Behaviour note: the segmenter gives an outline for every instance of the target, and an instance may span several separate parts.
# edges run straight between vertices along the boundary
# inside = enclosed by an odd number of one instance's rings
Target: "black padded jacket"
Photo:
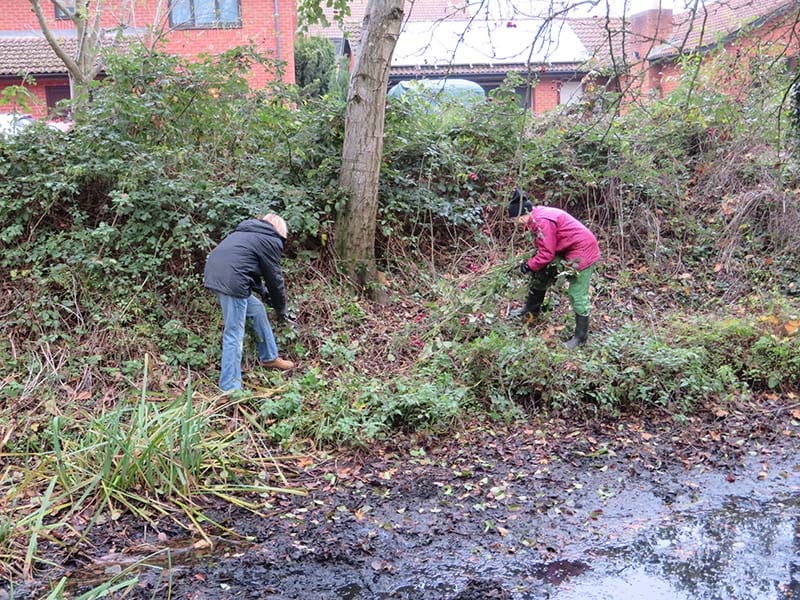
[[[240,298],[247,298],[252,291],[262,288],[262,281],[268,292],[273,309],[281,316],[286,313],[286,301],[284,280],[280,264],[280,260],[284,246],[284,241],[270,223],[256,219],[250,219],[243,222],[217,246],[212,250],[207,259],[204,272],[204,286],[212,291]]]

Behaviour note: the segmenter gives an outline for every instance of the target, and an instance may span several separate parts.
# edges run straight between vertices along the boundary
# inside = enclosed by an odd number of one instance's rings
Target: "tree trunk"
[[[382,158],[386,96],[391,59],[402,24],[404,0],[369,0],[362,28],[362,35],[349,85],[340,184],[347,195],[347,202],[336,217],[335,246],[340,268],[359,289],[368,291],[373,297],[379,297],[383,291],[377,287],[377,271],[375,261],[375,240],[379,177]]]
[[[59,42],[50,26],[42,8],[41,0],[29,0],[44,35],[54,52],[64,64],[69,74],[71,97],[74,101],[87,101],[89,85],[102,70],[101,54],[106,33],[101,26],[104,8],[103,0],[76,0],[73,10],[60,0],[47,0],[48,10],[51,4],[69,16],[75,28],[76,42],[75,56],[70,55]],[[122,0],[120,4],[120,14],[122,19],[116,28],[120,34],[125,29],[129,6],[129,0]]]

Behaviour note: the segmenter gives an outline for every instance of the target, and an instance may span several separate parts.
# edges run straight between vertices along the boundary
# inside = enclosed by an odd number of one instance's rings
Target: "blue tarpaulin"
[[[408,97],[421,99],[431,103],[445,103],[458,102],[464,104],[473,104],[483,101],[487,95],[480,85],[472,81],[461,79],[441,79],[437,80],[427,79],[420,80],[413,80],[401,81],[394,85],[388,93],[388,97],[397,98]]]

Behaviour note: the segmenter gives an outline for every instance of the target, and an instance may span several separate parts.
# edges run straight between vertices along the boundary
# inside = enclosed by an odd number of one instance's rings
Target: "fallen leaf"
[[[297,459],[297,466],[301,468],[305,468],[314,465],[314,459],[309,456],[304,456]]]
[[[391,565],[387,561],[383,560],[383,561],[376,559],[371,562],[370,565],[375,571],[391,571],[392,569]]]

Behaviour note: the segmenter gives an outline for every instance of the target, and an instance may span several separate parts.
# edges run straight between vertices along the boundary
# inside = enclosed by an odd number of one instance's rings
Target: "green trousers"
[[[568,283],[567,293],[574,311],[577,315],[586,316],[590,315],[590,297],[589,293],[590,281],[596,265],[594,264],[580,271],[575,271],[571,274],[566,276]],[[546,291],[559,275],[561,260],[557,258],[541,271],[532,274],[529,289]]]

